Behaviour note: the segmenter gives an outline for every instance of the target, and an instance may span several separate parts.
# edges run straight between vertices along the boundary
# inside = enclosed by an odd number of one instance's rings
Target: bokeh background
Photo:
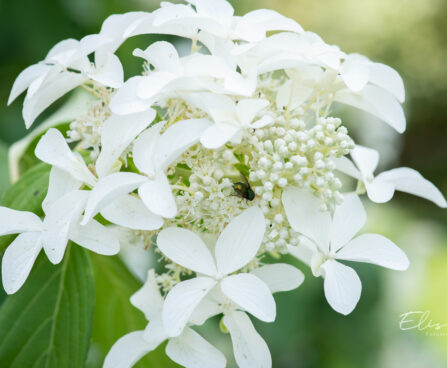
[[[296,264],[306,272],[306,281],[295,293],[277,294],[278,316],[276,323],[269,325],[260,323],[256,326],[271,348],[275,368],[325,368],[376,367],[439,368],[447,366],[447,327],[437,332],[436,337],[418,330],[402,331],[399,327],[400,315],[410,311],[429,311],[434,322],[447,323],[447,213],[428,202],[399,193],[391,204],[369,206],[368,230],[381,233],[394,241],[406,251],[412,262],[410,269],[402,274],[369,265],[355,266],[363,282],[363,296],[357,308],[348,318],[331,311],[324,298],[321,279],[315,279],[301,264]],[[340,111],[357,141],[379,149],[382,155],[382,169],[398,165],[414,167],[447,194],[447,0],[256,0],[232,1],[238,15],[262,7],[274,9],[297,20],[305,29],[318,33],[326,42],[337,44],[346,52],[359,52],[377,61],[389,64],[400,72],[406,85],[407,99],[405,107],[409,127],[403,136],[390,132],[388,127],[369,116],[356,112]],[[9,186],[7,159],[8,147],[26,134],[22,118],[20,100],[7,108],[6,103],[13,81],[22,69],[42,59],[55,43],[66,38],[80,38],[87,34],[98,32],[102,21],[110,14],[136,10],[152,10],[159,6],[156,0],[0,0],[0,196]],[[145,47],[149,38],[140,38],[129,40],[118,52],[129,75],[138,71],[140,66],[130,54],[134,47]],[[62,99],[38,120],[43,121],[64,104]],[[100,354],[91,353],[90,367],[99,367]],[[223,349],[228,349],[229,337],[216,335]],[[214,330],[205,330],[204,335],[215,335]],[[162,368],[169,363],[154,365]]]

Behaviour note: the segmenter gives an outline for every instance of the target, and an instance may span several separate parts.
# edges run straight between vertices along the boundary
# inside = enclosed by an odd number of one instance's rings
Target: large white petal
[[[176,227],[171,227],[161,231],[158,235],[157,240],[157,246],[165,256],[174,262],[193,271],[210,276],[215,276],[217,272],[214,260],[209,250],[200,237],[191,231]]]
[[[207,277],[198,277],[185,281],[181,282],[175,286],[171,290],[166,297],[163,309],[163,324],[167,334],[171,337],[179,336],[182,332],[194,310],[209,291],[215,286],[216,282],[214,279]]]
[[[80,189],[83,184],[84,183],[75,178],[69,173],[54,166],[53,166],[50,172],[48,192],[42,204],[42,207],[45,213],[46,213],[49,207],[59,199],[71,191]]]
[[[141,132],[149,126],[156,116],[155,110],[151,109],[144,112],[122,116],[118,115],[113,115],[103,124],[101,136],[101,152],[96,162],[96,171],[100,177],[107,175],[114,164],[119,158],[124,151]]]
[[[282,199],[283,204],[289,223],[294,230],[306,236],[314,241],[320,249],[324,252],[328,251],[330,237],[331,217],[329,212],[325,212],[320,210],[321,203],[320,200],[307,191],[296,188],[288,188],[283,192]]]
[[[268,322],[273,322],[276,317],[276,306],[275,301],[269,288],[262,280],[252,274],[247,274],[244,273],[225,277],[221,283],[221,289],[224,294],[243,309],[263,321]]]
[[[409,261],[405,253],[395,244],[390,240],[383,236],[378,234],[362,234],[351,241],[338,251],[336,255],[337,259],[376,264],[381,266],[395,270],[406,270],[409,266]]]
[[[41,236],[41,232],[27,232],[19,235],[9,246],[4,253],[2,261],[2,280],[5,291],[9,294],[13,294],[20,289],[26,280],[42,247]]]
[[[304,280],[304,274],[300,270],[295,267],[288,264],[282,263],[277,263],[273,264],[268,264],[261,267],[250,272],[264,282],[268,287],[272,293],[286,291],[290,291],[295,289],[301,285]]]
[[[185,328],[183,332],[180,336],[170,339],[166,348],[166,354],[175,362],[187,368],[222,368],[226,367],[226,360],[223,354],[191,328]]]
[[[179,56],[175,47],[171,43],[164,41],[158,41],[150,45],[147,49],[143,51],[139,49],[134,50],[133,54],[136,56],[141,57],[145,59],[154,66],[156,70],[161,71],[165,71],[173,73],[178,74],[182,73],[183,68],[180,62]]]
[[[0,207],[0,236],[25,232],[29,231],[36,232],[42,230],[42,222],[40,218],[36,215],[34,213],[14,210],[6,207]]]
[[[52,67],[52,66],[44,64],[35,64],[28,67],[22,71],[16,79],[13,85],[8,101],[8,106],[22,93],[28,88],[33,81],[42,76],[46,74]]]
[[[140,197],[149,210],[154,213],[165,218],[172,218],[176,216],[177,212],[177,206],[167,177],[163,172],[158,172],[154,180],[149,180],[139,188],[138,192]]]
[[[147,177],[138,174],[127,172],[119,172],[107,176],[100,179],[91,192],[85,209],[85,214],[81,224],[84,225],[88,223],[94,216],[114,200],[123,196],[123,195],[133,191],[146,181]]]
[[[96,81],[105,86],[113,88],[117,88],[121,87],[124,81],[124,73],[122,65],[120,59],[114,54],[108,51],[97,51],[95,54],[95,68],[93,72],[87,74],[92,80]]]
[[[163,220],[160,216],[156,215],[149,211],[142,201],[142,200],[132,195],[126,195],[119,197],[100,211],[101,215],[107,220],[117,225],[136,230],[150,231],[158,229],[163,225]]]
[[[216,242],[215,253],[219,274],[227,275],[243,267],[253,259],[258,251],[264,235],[265,229],[265,220],[262,212],[258,207],[253,206],[244,211],[227,225]]]
[[[266,343],[256,330],[247,314],[243,312],[236,312],[236,311],[224,316],[223,322],[229,331],[231,336],[235,358],[237,363],[240,368],[271,368],[272,362],[270,351]]]
[[[369,61],[365,58],[359,55],[354,54],[348,56],[342,65],[340,70],[341,76],[343,80],[346,84],[349,89],[355,92],[359,92],[365,87],[369,80],[370,76]]]
[[[378,181],[374,180],[370,181],[367,180],[364,182],[367,193],[370,200],[377,203],[383,203],[387,202],[392,199],[395,192],[395,187],[393,183],[382,181]]]
[[[145,111],[150,108],[150,102],[141,98],[137,95],[137,91],[142,81],[148,77],[142,76],[138,76],[128,79],[123,85],[116,93],[112,98],[109,105],[110,108],[113,113],[121,115],[132,114]]]
[[[344,195],[344,199],[342,204],[336,207],[333,216],[331,231],[331,251],[336,251],[343,246],[354,237],[361,228],[365,225],[367,217],[366,212],[361,201],[357,195],[353,194]]]
[[[161,315],[163,304],[163,299],[160,293],[155,277],[155,272],[152,268],[148,273],[147,279],[142,288],[139,289],[130,299],[131,304],[142,311],[144,313],[147,320],[151,320],[152,318],[156,318]]]
[[[343,156],[339,158],[335,158],[334,161],[336,165],[336,169],[339,171],[356,179],[361,180],[361,174],[359,170],[358,170],[350,159],[344,156]]]
[[[383,88],[393,94],[397,98],[400,103],[404,102],[405,98],[405,92],[404,85],[402,79],[397,71],[390,67],[384,64],[378,63],[370,63],[370,82],[375,84]]]
[[[134,331],[120,338],[112,347],[105,359],[103,368],[131,368],[145,355],[152,350],[150,345],[144,340],[144,331]]]
[[[66,72],[62,72],[59,77],[50,83],[46,84],[40,89],[30,98],[25,98],[23,109],[23,116],[27,129],[31,126],[36,118],[49,106],[58,99],[73,89],[85,82],[89,78],[81,74]]]
[[[251,123],[259,112],[263,109],[269,105],[269,101],[262,99],[242,99],[236,106],[236,112],[239,120],[242,125],[247,126]]]
[[[353,160],[356,165],[362,174],[367,180],[371,180],[373,178],[373,174],[378,165],[379,161],[379,153],[375,150],[364,146],[356,145],[350,153]]]
[[[163,123],[157,123],[142,133],[140,135],[135,141],[133,147],[133,158],[135,165],[139,171],[148,175],[151,177],[155,176],[159,162],[157,162],[157,153],[160,147],[160,132],[164,125]]]
[[[446,208],[447,204],[445,198],[435,185],[426,179],[418,172],[410,168],[403,167],[387,171],[380,174],[374,179],[374,184],[388,183],[393,185],[397,190],[415,195],[431,201],[438,205],[439,207]]]
[[[101,255],[114,255],[118,253],[120,249],[120,244],[114,233],[98,222],[93,220],[84,226],[75,223],[70,230],[69,235],[70,240],[83,247]]]
[[[238,126],[230,124],[220,123],[215,123],[204,131],[200,139],[201,142],[204,147],[210,149],[216,149],[221,147],[233,138],[240,129]]]
[[[335,96],[335,101],[336,101],[352,106],[365,111],[377,117],[385,122],[395,129],[398,133],[403,133],[406,128],[406,120],[402,107],[395,97],[390,93],[383,89],[369,83],[360,94],[352,92],[347,89],[337,92]]]
[[[209,318],[213,317],[222,313],[222,310],[219,304],[227,299],[218,288],[215,288],[209,292],[207,295],[197,306],[189,319],[189,321],[191,324],[199,326],[204,324]],[[213,295],[211,295],[218,291],[222,297],[222,300],[214,300]]]
[[[324,283],[324,290],[327,301],[333,309],[339,313],[346,315],[351,313],[359,301],[361,293],[361,282],[357,274],[353,269],[342,264],[334,260],[327,260],[321,267],[325,270]]]
[[[96,180],[94,176],[90,171],[80,156],[74,154],[70,149],[61,132],[57,129],[51,128],[40,140],[37,145],[35,150],[35,154],[37,158],[70,174],[76,179],[93,186],[95,184]]]
[[[180,77],[176,74],[171,73],[163,71],[154,71],[147,76],[143,77],[137,88],[136,92],[138,97],[142,99],[156,99],[157,95],[170,83],[174,81]]]
[[[78,225],[81,215],[85,207],[89,192],[85,191],[72,191],[67,194],[58,200],[48,208],[44,222],[44,231],[42,239],[44,249],[50,261],[55,264],[61,263],[69,238],[70,231],[73,227]]]
[[[161,136],[159,144],[159,151],[158,153],[160,162],[159,167],[162,171],[165,169],[171,164],[180,157],[183,152],[193,145],[199,142],[200,137],[205,130],[212,125],[212,122],[206,119],[190,119],[176,122],[173,126],[169,127]]]

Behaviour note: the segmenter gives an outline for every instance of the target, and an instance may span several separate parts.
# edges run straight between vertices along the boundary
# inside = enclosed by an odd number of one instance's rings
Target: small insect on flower
[[[255,194],[250,185],[246,177],[242,175],[241,174],[242,178],[243,176],[244,182],[237,182],[233,184],[233,189],[235,190],[236,194],[236,195],[249,201],[253,201],[255,197]]]

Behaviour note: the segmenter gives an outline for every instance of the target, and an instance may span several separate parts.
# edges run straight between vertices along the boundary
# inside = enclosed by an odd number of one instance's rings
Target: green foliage
[[[98,349],[100,353],[96,362],[91,362],[91,367],[97,367],[101,365],[105,356],[115,342],[124,335],[130,332],[138,330],[142,330],[146,327],[147,322],[142,312],[131,305],[129,299],[142,285],[134,277],[118,257],[106,257],[98,255],[92,255],[95,283],[96,297],[92,341],[92,347]],[[138,368],[162,368],[179,367],[164,354],[164,345],[145,356],[135,367]]]
[[[8,188],[10,184],[8,165],[8,150],[7,145],[0,141],[0,197]]]
[[[2,206],[17,210],[33,212],[39,216],[43,216],[42,203],[47,193],[49,180],[50,166],[45,164],[38,164],[33,168],[26,172],[5,194],[0,204]],[[0,237],[0,252],[4,251],[8,245],[12,242],[14,235],[9,235],[7,236]]]
[[[54,266],[43,256],[39,258],[29,278],[23,287],[15,294],[7,297],[0,309],[0,361],[2,367],[17,368],[32,367],[39,368],[81,368],[85,366],[91,333],[94,305],[94,299],[93,278],[90,259],[87,252],[78,246],[70,245],[61,264]]]

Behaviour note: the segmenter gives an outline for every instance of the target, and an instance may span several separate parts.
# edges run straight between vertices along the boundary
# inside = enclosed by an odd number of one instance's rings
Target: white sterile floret
[[[388,239],[378,234],[363,234],[353,239],[354,235],[363,227],[366,221],[366,213],[358,196],[352,194],[345,196],[344,202],[335,208],[333,215],[320,209],[320,201],[310,193],[296,188],[290,188],[283,193],[283,203],[291,228],[308,238],[301,243],[299,248],[290,248],[291,253],[309,264],[314,275],[324,277],[324,290],[327,299],[332,308],[338,312],[346,315],[352,312],[360,298],[361,290],[361,283],[359,277],[353,269],[337,261],[342,260],[371,263],[395,270],[404,270],[408,268],[409,262],[404,252]]]

